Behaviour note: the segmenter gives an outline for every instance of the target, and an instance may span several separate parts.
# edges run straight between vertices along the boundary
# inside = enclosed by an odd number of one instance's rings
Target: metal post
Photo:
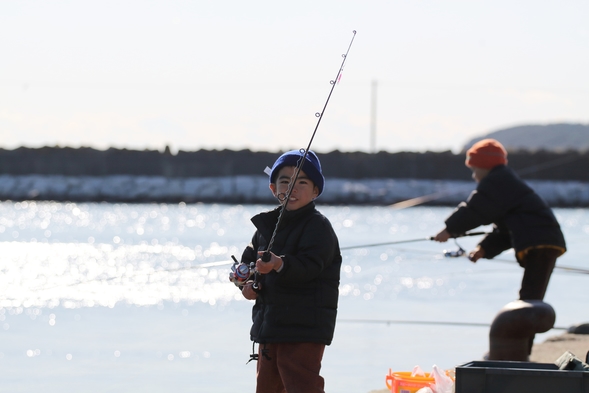
[[[371,94],[371,111],[370,134],[370,152],[376,153],[376,114],[377,92],[377,81],[373,79],[372,83]]]

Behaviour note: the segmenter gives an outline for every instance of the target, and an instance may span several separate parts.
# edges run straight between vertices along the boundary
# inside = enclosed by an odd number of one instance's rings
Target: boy
[[[266,251],[283,206],[252,217],[256,230],[251,242],[243,253],[241,261],[246,263],[255,262],[259,289],[255,290],[251,281],[241,287],[243,296],[256,302],[253,308],[253,325],[250,332],[252,341],[259,343],[257,371],[257,393],[273,392],[324,392],[324,380],[319,374],[325,346],[330,344],[334,333],[338,301],[341,260],[338,239],[328,219],[316,210],[314,201],[323,191],[324,181],[319,160],[313,151],[309,151],[288,200],[285,199],[297,167],[305,152],[294,150],[282,154],[274,164],[269,174],[269,189],[284,207],[279,227],[276,232],[269,262],[262,261],[261,256]]]
[[[519,293],[519,300],[543,300],[557,258],[566,251],[565,241],[559,225],[552,211],[542,199],[507,166],[507,152],[499,142],[493,139],[484,139],[474,144],[467,152],[465,164],[472,170],[472,177],[479,184],[465,202],[460,203],[453,213],[445,221],[446,227],[435,236],[434,240],[442,242],[482,225],[494,224],[493,231],[484,238],[467,257],[474,263],[481,258],[491,259],[507,249],[514,248],[517,261],[525,269]],[[533,334],[529,341],[529,354],[533,343]]]
[[[472,178],[479,183],[466,202],[462,202],[445,222],[446,227],[435,236],[434,241],[446,242],[450,237],[462,234],[481,225],[495,224],[492,233],[488,234],[469,255],[469,259],[474,262],[481,258],[491,259],[509,248],[514,248],[517,261],[525,269],[519,296],[520,300],[543,300],[556,259],[566,251],[565,241],[559,225],[552,211],[540,197],[529,187],[507,166],[507,152],[499,142],[493,139],[485,139],[476,143],[468,150],[465,163],[473,172]]]

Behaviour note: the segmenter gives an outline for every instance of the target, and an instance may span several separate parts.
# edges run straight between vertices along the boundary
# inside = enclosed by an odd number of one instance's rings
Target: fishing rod
[[[324,114],[336,85],[339,81],[347,58],[356,34],[356,30],[353,30],[353,35],[346,51],[342,56],[342,61],[335,78],[330,81],[331,87],[328,95],[321,112],[317,112],[315,115],[318,119],[306,149],[301,149],[302,156],[298,161],[284,197],[278,196],[281,206],[276,224],[266,250],[263,253],[261,259],[265,262],[269,262],[271,258],[271,250],[273,246],[277,232],[287,205],[302,167],[304,164]],[[255,262],[252,262],[248,265],[244,263],[239,263],[233,255],[232,257],[235,262],[230,273],[230,279],[236,286],[244,285],[253,274],[254,278],[253,289],[259,290],[258,279],[258,273],[255,267]]]
[[[315,115],[318,119],[306,149],[302,150],[303,155],[296,167],[288,187],[286,195],[283,200],[281,200],[282,205],[280,211],[275,227],[267,248],[262,257],[263,261],[268,262],[270,259],[270,253],[279,227],[282,219],[282,217],[293,190],[301,169],[305,161],[320,124],[335,87],[340,78],[349,52],[354,40],[356,33],[354,29],[352,38],[347,49],[346,53],[342,55],[342,61],[340,67],[334,80],[330,80],[331,88],[328,95],[321,112],[317,112]]]
[[[407,243],[413,242],[433,240],[432,236],[427,238],[421,238],[398,241],[380,243],[343,247],[339,250],[349,250],[361,248],[374,247]],[[571,266],[556,264],[553,269],[561,270],[572,273],[585,274],[589,274],[589,269],[580,268]],[[464,256],[466,252],[457,242],[458,250],[454,251],[444,251],[443,256],[452,258]],[[490,262],[500,262],[512,264],[518,263],[517,261],[498,258],[493,258]],[[457,237],[471,236],[487,234],[487,232],[472,232]],[[410,252],[418,252],[415,250],[410,250]]]
[[[412,239],[397,241],[377,243],[362,245],[343,247],[340,248],[340,250],[346,250],[362,248],[373,247],[388,245],[400,244],[407,243],[423,241],[430,241],[434,240],[434,236],[429,237]],[[461,234],[450,238],[454,239],[464,237],[483,235],[489,234],[487,232],[470,232]]]

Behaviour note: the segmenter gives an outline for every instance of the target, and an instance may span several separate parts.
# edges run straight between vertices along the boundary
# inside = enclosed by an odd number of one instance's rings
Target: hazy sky
[[[352,36],[357,31],[340,83],[335,88],[312,146],[316,152],[371,150],[370,137],[372,83],[376,80],[376,149],[391,151],[457,150],[472,137],[516,125],[561,122],[589,123],[589,0],[495,0],[491,1],[399,0],[228,1],[117,0],[23,1],[0,1],[0,147],[81,146],[162,150],[167,144],[174,150],[223,149],[279,150],[306,147],[317,122],[316,113],[322,109]]]

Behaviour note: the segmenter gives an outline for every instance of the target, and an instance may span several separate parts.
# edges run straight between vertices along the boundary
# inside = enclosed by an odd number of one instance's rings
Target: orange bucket
[[[435,382],[435,378],[430,377],[430,373],[425,373],[425,377],[421,376],[411,376],[412,372],[392,372],[389,368],[389,373],[386,377],[386,387],[393,393],[414,393],[424,387],[431,387]]]

